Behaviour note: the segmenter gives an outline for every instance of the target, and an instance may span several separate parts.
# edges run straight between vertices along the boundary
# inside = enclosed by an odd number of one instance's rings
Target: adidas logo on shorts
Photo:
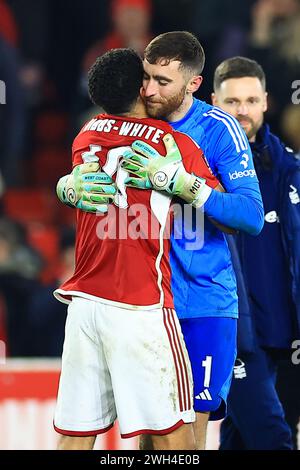
[[[205,389],[205,390],[196,396],[195,395],[195,399],[204,400],[212,400],[212,398],[208,389]]]

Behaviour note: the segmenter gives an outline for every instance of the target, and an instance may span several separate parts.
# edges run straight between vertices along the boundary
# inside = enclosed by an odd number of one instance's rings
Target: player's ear
[[[211,101],[214,106],[217,106],[218,105],[218,101],[217,97],[215,93],[211,93]]]
[[[263,107],[263,111],[266,112],[268,108],[268,94],[266,91],[265,93]]]
[[[143,86],[140,88],[140,95],[143,100],[145,96],[145,90]]]
[[[190,80],[187,86],[187,90],[186,88],[187,93],[195,93],[199,88],[200,87],[203,80],[203,77],[201,76],[193,76]]]
[[[141,95],[140,93],[139,96],[137,98],[136,104],[135,106],[139,113],[142,113],[146,115],[146,106],[145,101]]]

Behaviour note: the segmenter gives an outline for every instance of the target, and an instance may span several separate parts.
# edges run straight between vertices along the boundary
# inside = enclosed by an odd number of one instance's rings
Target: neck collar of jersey
[[[172,121],[171,123],[173,127],[175,126],[177,127],[182,125],[190,118],[197,106],[197,101],[199,102],[199,100],[195,100],[197,99],[193,98],[193,102],[192,105],[184,117],[177,121]]]

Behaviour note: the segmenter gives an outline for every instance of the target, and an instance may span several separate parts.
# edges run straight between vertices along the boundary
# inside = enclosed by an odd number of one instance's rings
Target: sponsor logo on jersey
[[[298,204],[300,202],[300,198],[298,193],[297,188],[292,185],[290,185],[291,191],[289,193],[290,200],[292,204]]]
[[[250,170],[238,171],[237,170],[232,173],[229,173],[230,180],[235,180],[239,178],[248,177],[255,177],[256,175],[256,173],[254,169],[248,169]]]
[[[279,223],[280,221],[276,211],[274,210],[267,213],[266,213],[264,218],[266,222],[271,223]]]
[[[235,363],[234,370],[234,378],[238,379],[242,379],[246,377],[247,375],[246,371],[245,364],[241,359],[237,358]]]

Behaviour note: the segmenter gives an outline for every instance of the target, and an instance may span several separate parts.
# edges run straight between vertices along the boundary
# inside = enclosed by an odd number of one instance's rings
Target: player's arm
[[[132,147],[134,151],[129,151],[124,154],[124,160],[122,166],[130,173],[134,175],[125,180],[126,185],[141,189],[148,189],[153,188],[161,191],[162,190],[179,197],[196,208],[202,207],[209,196],[212,190],[223,192],[225,191],[223,187],[212,173],[207,163],[203,157],[203,152],[189,137],[184,136],[188,141],[189,147],[185,147],[190,153],[185,156],[184,165],[182,159],[181,154],[176,142],[171,134],[166,134],[163,139],[166,149],[166,156],[161,156],[153,147],[142,141],[137,141],[133,143]],[[236,233],[235,230],[223,224],[219,223],[210,217],[211,222],[224,232],[231,234]],[[195,175],[194,173],[201,174],[201,177]]]
[[[206,150],[210,152],[210,161],[214,161],[215,165],[215,172],[227,191],[219,197],[219,193],[213,192],[207,201],[205,207],[206,214],[214,218],[219,222],[252,235],[256,235],[260,233],[264,223],[264,209],[258,181],[254,166],[252,154],[247,137],[236,120],[236,127],[223,125],[217,128],[213,127],[210,136],[210,149]],[[234,120],[233,116],[229,119]]]
[[[107,212],[109,204],[113,202],[114,195],[116,194],[116,188],[112,179],[105,173],[100,171],[99,163],[93,162],[89,163],[85,163],[75,166],[71,174],[63,176],[58,182],[56,188],[57,195],[61,202],[71,207],[75,207],[84,211],[93,213],[98,212]]]
[[[217,188],[221,190],[218,180],[209,172],[210,186],[205,177],[192,174],[187,171],[183,163],[180,151],[172,135],[167,133],[163,138],[166,149],[166,155],[162,157],[155,149],[145,142],[137,140],[132,145],[132,150],[126,151],[123,155],[122,167],[132,175],[125,180],[126,185],[141,189],[155,189],[161,191],[165,191],[170,194],[179,197],[196,208],[202,207],[210,195],[213,187]],[[201,158],[200,149],[198,158]]]
[[[255,235],[261,231],[264,221],[264,214],[262,201],[258,183],[253,165],[251,152],[246,154],[248,159],[252,164],[251,177],[239,184],[229,184],[230,174],[230,169],[234,168],[239,165],[242,157],[231,151],[230,147],[225,149],[226,153],[220,160],[225,160],[226,164],[220,173],[222,184],[224,181],[229,185],[223,184],[228,193],[223,193],[209,187],[204,178],[193,175],[185,170],[179,150],[174,140],[168,144],[166,157],[162,157],[152,147],[140,141],[136,141],[133,146],[133,152],[127,152],[123,166],[135,176],[127,179],[126,183],[131,186],[140,187],[152,187],[158,190],[164,190],[180,197],[197,208],[204,206],[205,214],[223,225]]]

